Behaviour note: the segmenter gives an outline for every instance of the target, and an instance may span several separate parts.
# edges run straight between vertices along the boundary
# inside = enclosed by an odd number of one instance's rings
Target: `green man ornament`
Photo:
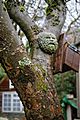
[[[56,36],[52,33],[48,32],[41,32],[38,36],[38,42],[39,46],[41,49],[43,51],[48,54],[53,54],[56,50],[58,48],[58,44]]]

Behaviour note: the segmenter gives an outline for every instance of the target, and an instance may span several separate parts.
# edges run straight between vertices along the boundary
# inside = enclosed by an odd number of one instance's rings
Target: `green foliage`
[[[75,84],[76,76],[75,77],[75,72],[71,71],[61,74],[56,74],[54,77],[56,87],[58,94],[61,100],[66,94],[74,94],[75,96],[75,86],[76,88]]]
[[[4,70],[1,65],[0,63],[0,81],[5,75],[6,77],[6,74]]]

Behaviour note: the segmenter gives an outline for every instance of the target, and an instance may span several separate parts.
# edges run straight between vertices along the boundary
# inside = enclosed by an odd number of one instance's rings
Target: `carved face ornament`
[[[39,34],[38,37],[38,42],[39,46],[41,49],[42,50],[46,53],[51,54],[55,52],[58,47],[58,43],[56,37],[53,33],[45,32],[43,32]]]

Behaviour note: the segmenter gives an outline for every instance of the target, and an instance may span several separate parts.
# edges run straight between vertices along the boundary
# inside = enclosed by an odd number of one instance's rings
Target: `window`
[[[3,92],[2,99],[2,111],[5,112],[23,112],[23,106],[19,98],[17,93],[15,92]]]

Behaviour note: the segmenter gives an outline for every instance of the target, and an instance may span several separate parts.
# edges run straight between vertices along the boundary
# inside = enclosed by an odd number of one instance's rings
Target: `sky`
[[[69,0],[71,1],[67,2],[67,6],[69,11],[67,11],[66,19],[65,22],[64,26],[62,30],[62,32],[66,32],[68,28],[68,27],[72,20],[74,20],[74,18],[78,18],[77,17],[80,13],[80,3],[78,4],[76,4],[75,0]],[[42,23],[39,25],[43,26],[45,18],[44,16],[44,19],[37,22],[39,23],[37,24]],[[35,7],[36,9],[37,4],[38,6],[39,0],[36,0],[37,1],[36,4],[35,3],[31,5],[35,5]],[[26,37],[24,37],[23,40],[23,41],[25,45],[25,41]],[[45,0],[41,0],[42,5],[44,1]],[[31,0],[26,0],[26,2],[29,2]],[[77,12],[76,9],[75,8],[77,8]],[[80,1],[80,0],[76,0],[79,1]],[[33,8],[32,11],[33,13]],[[32,0],[34,1],[36,1],[34,0]]]
[[[65,23],[65,27],[64,31],[66,31],[68,27],[71,22],[72,20],[73,22],[74,18],[78,18],[77,17],[80,13],[80,3],[78,4],[76,4],[75,0],[70,0],[67,4],[68,10],[70,11],[67,11],[67,13]],[[77,7],[77,11],[76,9]],[[78,1],[80,2],[79,0]]]

